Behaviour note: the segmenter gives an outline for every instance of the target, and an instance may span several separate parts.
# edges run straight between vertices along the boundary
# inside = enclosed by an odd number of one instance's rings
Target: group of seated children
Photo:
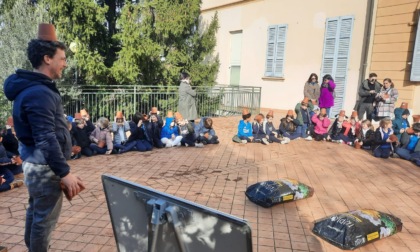
[[[131,116],[131,120],[127,121],[121,110],[117,112],[112,123],[105,117],[101,117],[96,121],[96,126],[90,121],[90,117],[86,110],[82,109],[80,112],[75,114],[74,118],[69,120],[69,127],[72,137],[72,159],[79,158],[81,155],[90,156],[97,154],[102,154],[123,153],[134,150],[142,152],[151,150],[155,148],[172,147],[177,146],[202,147],[207,144],[215,144],[219,143],[218,138],[213,127],[213,122],[211,118],[203,117],[199,123],[194,123],[182,118],[182,115],[178,112],[168,111],[167,116],[163,121],[157,108],[153,107],[148,115],[138,112]]]
[[[295,111],[289,110],[284,118],[280,119],[280,124],[277,130],[273,124],[273,112],[271,109],[266,116],[259,114],[255,116],[254,120],[251,124],[251,114],[248,109],[243,109],[242,116],[238,126],[238,133],[234,136],[232,140],[239,143],[261,143],[267,145],[274,142],[284,144],[288,143],[292,140],[302,138],[307,140],[328,141],[347,144],[359,149],[371,150],[375,157],[387,158],[391,156],[401,158],[412,161],[420,166],[420,122],[418,116],[413,116],[414,122],[411,128],[407,119],[410,113],[405,102],[398,108],[394,109],[395,117],[393,121],[387,117],[381,119],[378,127],[376,131],[369,120],[364,120],[360,123],[358,119],[357,110],[352,112],[349,118],[343,109],[336,116],[331,126],[331,121],[327,114],[327,110],[312,104],[306,97],[304,100],[296,105]]]

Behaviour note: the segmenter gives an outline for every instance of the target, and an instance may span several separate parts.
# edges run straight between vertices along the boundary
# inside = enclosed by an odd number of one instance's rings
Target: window
[[[420,30],[420,26],[418,22],[417,29],[417,31],[415,40],[415,44],[413,54],[412,63],[411,68],[410,81],[420,81]],[[419,21],[420,21],[420,15],[419,17]]]
[[[321,79],[325,74],[329,74],[333,77],[336,84],[335,92],[334,105],[331,109],[330,115],[338,114],[339,110],[343,108],[345,93],[345,89],[347,81],[348,65],[349,61],[351,40],[354,17],[352,16],[340,16],[342,17],[327,18],[326,22],[326,26],[321,71]]]
[[[286,41],[287,25],[274,25],[268,27],[268,39],[266,56],[266,60],[265,77],[284,77],[284,65],[285,45]]]

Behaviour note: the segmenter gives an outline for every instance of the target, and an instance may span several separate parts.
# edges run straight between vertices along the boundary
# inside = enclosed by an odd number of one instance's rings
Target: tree
[[[118,58],[112,68],[112,76],[120,83],[133,83],[145,85],[171,85],[178,83],[180,71],[187,71],[191,73],[195,85],[214,84],[219,65],[218,58],[212,56],[216,42],[215,35],[218,28],[218,19],[216,14],[207,28],[201,21],[200,16],[201,0],[176,1],[160,0],[146,0],[139,4],[126,4],[122,10],[121,17],[116,24],[122,30],[114,36],[121,42],[121,51],[117,52]]]
[[[14,73],[16,69],[20,68],[30,70],[32,69],[31,65],[26,55],[26,51],[28,43],[31,39],[36,38],[38,26],[33,24],[44,22],[49,19],[48,14],[42,6],[34,6],[26,0],[16,0],[9,10],[0,15],[0,79],[0,83],[4,83],[5,79],[10,75]],[[0,105],[2,109],[0,112],[0,124],[2,124],[6,121],[5,118],[10,115],[11,109],[11,105],[4,96],[3,89],[1,87],[0,100]],[[10,2],[9,0],[2,3]]]

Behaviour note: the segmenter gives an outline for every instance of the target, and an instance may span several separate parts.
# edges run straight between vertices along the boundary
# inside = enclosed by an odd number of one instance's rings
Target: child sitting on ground
[[[329,130],[327,140],[331,140],[333,142],[339,143],[346,142],[348,141],[347,136],[344,136],[344,133],[345,129],[343,126],[344,123],[347,122],[348,117],[345,114],[345,110],[340,110],[339,114],[335,116],[336,118]]]
[[[218,137],[215,132],[215,131],[212,126],[213,126],[213,122],[211,118],[207,117],[203,117],[197,125],[196,124],[195,132],[197,140],[205,145],[208,144],[218,144],[219,142]]]
[[[373,154],[375,157],[388,158],[389,158],[391,154],[393,151],[393,143],[397,142],[397,138],[393,133],[392,126],[392,122],[390,118],[385,118],[380,121],[380,125],[375,132],[375,145],[373,149]]]
[[[253,142],[252,125],[251,121],[250,123],[251,118],[251,114],[248,109],[244,108],[242,111],[242,121],[241,119],[238,125],[238,130],[237,137],[245,144],[249,142]]]
[[[420,166],[420,123],[414,123],[412,127],[414,134],[412,135],[406,135],[406,137],[402,137],[401,140],[401,147],[397,148],[396,148],[395,152],[400,158],[412,161],[413,162],[418,166]]]
[[[356,149],[367,149],[365,150],[371,149],[372,145],[374,142],[374,137],[375,131],[374,133],[374,128],[369,120],[364,120],[361,125],[361,129],[354,142],[354,145]]]
[[[177,125],[174,120],[173,113],[172,111],[168,111],[167,116],[165,119],[165,123],[162,129],[161,134],[161,141],[167,148],[175,146],[180,146],[181,144],[182,136],[179,135],[179,129]]]
[[[405,102],[403,102],[400,107],[401,108],[396,108],[394,111],[395,118],[392,122],[392,128],[394,132],[394,133],[398,138],[399,141],[401,139],[401,135],[409,128],[410,128],[410,124],[408,120],[408,116],[411,114],[407,108],[408,104]]]
[[[128,139],[126,133],[126,132],[130,131],[130,126],[128,122],[126,121],[122,111],[117,111],[116,115],[112,124],[112,130],[114,138],[113,143],[114,147],[118,152],[120,148],[121,149]]]
[[[269,111],[266,116],[266,120],[264,130],[267,135],[267,138],[270,143],[274,142],[279,143],[282,141],[278,138],[278,130],[274,127],[273,122],[273,110],[269,110]]]
[[[279,132],[283,137],[283,141],[282,139],[281,144],[286,144],[295,139],[300,138],[302,129],[299,124],[300,124],[299,120],[294,118],[294,115],[293,110],[288,110],[286,117],[285,117],[280,120]]]
[[[84,120],[80,113],[75,113],[74,120],[72,124],[71,133],[75,139],[78,146],[80,146],[81,150],[81,154],[86,156],[89,157],[93,155],[93,151],[90,147],[91,140],[89,139],[90,135],[88,132],[87,122]]]
[[[344,121],[343,124],[344,131],[342,134],[342,138],[341,138],[345,143],[349,145],[353,145],[357,135],[359,135],[360,129],[361,131],[361,126],[359,122],[358,123],[358,118],[357,111],[353,111],[349,121]]]
[[[313,136],[316,141],[326,140],[328,136],[328,128],[330,124],[330,120],[327,116],[327,111],[324,107],[322,109],[312,116],[312,122],[315,124],[314,129],[314,136]]]
[[[261,113],[257,115],[256,115],[254,119],[254,123],[252,125],[253,132],[254,142],[259,143],[261,143],[267,145],[269,144],[267,137],[267,135],[264,129],[264,123],[265,125],[263,113],[262,115]]]
[[[108,155],[112,153],[113,147],[112,138],[109,128],[108,130],[109,125],[109,121],[108,119],[104,117],[100,117],[97,122],[97,126],[90,136],[91,143],[90,147],[95,154],[104,154]]]
[[[300,137],[305,139],[306,140],[311,141],[312,139],[310,131],[311,127],[312,129],[311,113],[314,107],[312,103],[313,102],[309,102],[309,98],[305,97],[302,102],[298,103],[295,107],[296,117],[299,122],[300,127],[301,125],[301,131],[300,129],[301,134]]]
[[[199,143],[196,138],[195,135],[194,127],[192,123],[186,119],[184,119],[180,113],[176,111],[175,115],[175,119],[177,124],[178,124],[180,135],[182,136],[181,145],[189,147],[203,147],[203,143]]]
[[[2,137],[0,134],[0,181],[1,179],[0,188],[0,192],[9,190],[24,185],[22,180],[15,180],[15,178],[23,179],[23,175],[22,166],[16,164],[21,162],[17,156],[10,158],[8,157],[5,149],[2,143]]]
[[[149,137],[152,145],[157,148],[161,148],[165,147],[161,140],[161,132],[163,125],[163,121],[157,108],[158,107],[152,107],[150,112],[149,113],[149,120],[144,122],[145,127],[147,131],[147,134]]]

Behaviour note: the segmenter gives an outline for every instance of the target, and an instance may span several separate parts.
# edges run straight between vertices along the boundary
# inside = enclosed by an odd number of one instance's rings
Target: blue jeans
[[[0,186],[0,192],[6,191],[11,189],[10,185],[13,181],[14,180],[14,176],[12,172],[8,169],[1,167],[0,170],[0,175],[3,175],[3,177],[6,181],[1,185]]]
[[[48,251],[49,243],[51,238],[51,234],[58,220],[62,206],[63,196],[60,185],[61,179],[57,176],[54,173],[48,165],[42,165],[25,162],[23,164],[23,168],[25,176],[25,183],[28,189],[29,195],[29,204],[26,215],[25,234],[25,243],[29,250],[29,252],[43,252]]]
[[[91,149],[93,153],[100,154],[105,154],[107,151],[107,146],[106,146],[102,148],[98,147],[98,145],[94,143],[91,143],[90,145],[90,149]]]
[[[391,154],[391,150],[390,148],[386,148],[376,147],[378,148],[374,149],[373,154],[375,157],[388,158],[389,158]]]

